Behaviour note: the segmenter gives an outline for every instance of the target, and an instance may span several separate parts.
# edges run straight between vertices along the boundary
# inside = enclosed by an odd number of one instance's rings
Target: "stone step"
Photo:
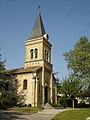
[[[48,103],[46,103],[44,107],[46,109],[54,109],[54,107],[53,107]]]

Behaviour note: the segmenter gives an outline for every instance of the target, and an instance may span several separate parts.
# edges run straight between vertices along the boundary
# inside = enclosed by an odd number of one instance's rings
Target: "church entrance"
[[[49,87],[45,86],[45,105],[48,101],[48,88]]]

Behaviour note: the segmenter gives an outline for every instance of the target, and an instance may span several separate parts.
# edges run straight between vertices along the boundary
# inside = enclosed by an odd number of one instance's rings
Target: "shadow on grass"
[[[25,115],[28,115],[20,112],[8,111],[0,110],[0,120],[27,120],[29,119],[25,118]]]

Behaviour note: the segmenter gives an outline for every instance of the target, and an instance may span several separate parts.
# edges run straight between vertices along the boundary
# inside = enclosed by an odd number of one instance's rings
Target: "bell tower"
[[[31,37],[27,40],[26,40],[25,44],[26,50],[25,56],[24,69],[30,68],[34,69],[32,68],[39,68],[40,66],[40,69],[36,71],[33,72],[37,72],[38,78],[39,76],[39,80],[38,85],[40,86],[36,88],[37,90],[40,89],[40,93],[38,97],[37,98],[38,103],[42,104],[43,107],[46,102],[51,103],[53,102],[53,87],[52,87],[54,83],[53,80],[52,66],[51,61],[51,48],[52,46],[50,42],[49,41],[49,37],[45,30],[42,19],[40,11],[40,6],[38,9],[38,13],[32,30],[30,36]]]
[[[27,40],[26,40],[25,44],[26,50],[25,57],[24,68],[34,67],[39,66],[43,66],[44,62],[45,62],[50,65],[51,63],[51,46],[52,46],[50,42],[49,41],[49,37],[47,33],[46,34],[42,19],[40,12],[40,7],[38,7],[38,12],[33,28],[29,39]]]

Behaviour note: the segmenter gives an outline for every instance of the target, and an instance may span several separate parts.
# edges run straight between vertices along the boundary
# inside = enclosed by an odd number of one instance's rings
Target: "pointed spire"
[[[32,39],[36,38],[41,37],[45,34],[46,34],[43,23],[40,12],[40,6],[38,6],[38,14],[35,21],[32,31],[30,37],[30,39]]]

